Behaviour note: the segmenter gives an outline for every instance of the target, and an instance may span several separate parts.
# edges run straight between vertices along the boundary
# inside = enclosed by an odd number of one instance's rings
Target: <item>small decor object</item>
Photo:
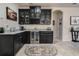
[[[70,25],[79,25],[79,16],[70,16]]]
[[[17,13],[8,7],[6,7],[6,15],[7,19],[14,20],[12,21],[17,21]]]
[[[2,27],[0,27],[0,33],[4,33],[4,28]]]
[[[55,20],[53,20],[53,25],[55,25]]]

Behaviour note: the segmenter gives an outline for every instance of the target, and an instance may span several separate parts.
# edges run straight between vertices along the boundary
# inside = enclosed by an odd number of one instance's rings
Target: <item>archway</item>
[[[63,29],[62,31],[63,26],[62,28],[63,24],[63,21],[62,23],[63,19],[63,12],[60,10],[55,10],[53,13],[53,18],[54,26],[53,24],[54,36],[54,40],[62,41],[62,33]]]

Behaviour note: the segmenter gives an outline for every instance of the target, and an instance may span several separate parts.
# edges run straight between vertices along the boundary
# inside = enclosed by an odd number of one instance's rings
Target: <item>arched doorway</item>
[[[61,41],[62,41],[62,33],[63,29],[62,31],[63,21],[62,23],[63,19],[63,12],[60,10],[55,10],[53,13],[53,18],[54,26],[53,24],[54,36],[54,40]]]

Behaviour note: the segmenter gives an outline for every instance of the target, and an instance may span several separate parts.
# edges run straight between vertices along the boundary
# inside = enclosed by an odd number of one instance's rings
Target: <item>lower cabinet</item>
[[[9,34],[4,35],[0,35],[0,56],[11,56],[15,55],[24,44],[30,44],[30,31],[26,31],[21,33],[8,35]],[[53,43],[53,31],[39,31],[39,44],[42,43],[49,43],[47,44],[52,43]]]
[[[0,56],[10,56],[14,55],[13,49],[14,51],[13,46],[14,46],[13,43],[13,38],[12,37],[14,36],[6,35],[0,35]]]
[[[26,32],[28,31],[24,32],[21,33],[8,35],[9,34],[4,35],[0,35],[0,56],[12,56],[16,55],[16,54],[22,46],[26,43],[26,44],[29,43],[30,43],[30,35],[29,37],[30,33],[31,32]]]
[[[25,44],[30,44],[30,31],[27,31],[22,33],[23,38],[22,43]]]
[[[14,52],[14,56],[16,54],[23,45],[22,41],[23,39],[22,34],[20,33],[15,35],[14,34],[13,45],[14,45],[13,47],[14,51],[13,49]]]
[[[0,56],[12,56],[16,54],[23,45],[22,40],[22,36],[21,36],[17,34],[13,35],[0,35]]]
[[[40,31],[39,34],[40,40],[39,38],[39,43],[53,43],[53,31]]]

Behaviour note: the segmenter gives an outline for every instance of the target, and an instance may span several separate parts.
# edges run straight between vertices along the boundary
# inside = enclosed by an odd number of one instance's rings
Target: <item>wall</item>
[[[71,27],[70,22],[70,16],[79,16],[79,8],[77,7],[46,7],[45,8],[49,9],[47,8],[51,9],[50,8],[52,9],[52,15],[51,19],[52,17],[51,24],[49,25],[22,25],[27,29],[34,29],[35,27],[39,29],[46,29],[47,27],[51,27],[52,31],[53,29],[53,24],[52,26],[53,16],[53,12],[56,10],[61,10],[63,13],[63,34],[62,32],[63,38],[62,36],[63,41],[71,41],[71,35],[70,31]],[[4,26],[4,28],[7,24],[11,26],[16,26],[16,28],[18,24],[17,23],[17,22],[6,19],[6,13],[5,15],[6,11],[6,7],[8,6],[9,7],[18,13],[18,8],[20,7],[16,8],[18,7],[14,4],[0,4],[0,27]],[[24,6],[23,8],[25,8]],[[43,8],[44,8],[44,7],[43,7]]]
[[[51,20],[52,18],[51,23],[50,25],[23,25],[25,28],[30,29],[34,29],[35,27],[39,29],[46,29],[47,27],[51,27],[52,31],[54,29],[52,24],[53,18],[53,13],[55,10],[59,10],[63,12],[63,23],[62,36],[63,34],[62,39],[64,41],[71,41],[72,40],[70,31],[71,27],[70,22],[70,16],[79,16],[79,8],[77,7],[45,7],[46,9],[50,8],[48,9],[52,9],[52,15]],[[24,8],[28,8],[26,7],[21,7]],[[43,6],[42,8],[44,8]]]
[[[78,8],[74,7],[53,7],[53,11],[57,10],[61,10],[63,13],[63,34],[62,32],[63,38],[62,36],[64,42],[65,41],[71,41],[72,40],[70,30],[72,25],[70,25],[70,16],[79,16],[79,8],[77,7]],[[74,27],[76,26],[74,25],[73,25]]]
[[[13,10],[18,13],[18,9],[16,4],[6,3],[0,3],[0,27],[6,27],[6,25],[9,25],[9,27],[13,27],[18,26],[17,22],[19,21],[14,21],[7,19],[6,18],[6,7],[8,7],[12,9]],[[18,14],[17,15],[18,17]]]

